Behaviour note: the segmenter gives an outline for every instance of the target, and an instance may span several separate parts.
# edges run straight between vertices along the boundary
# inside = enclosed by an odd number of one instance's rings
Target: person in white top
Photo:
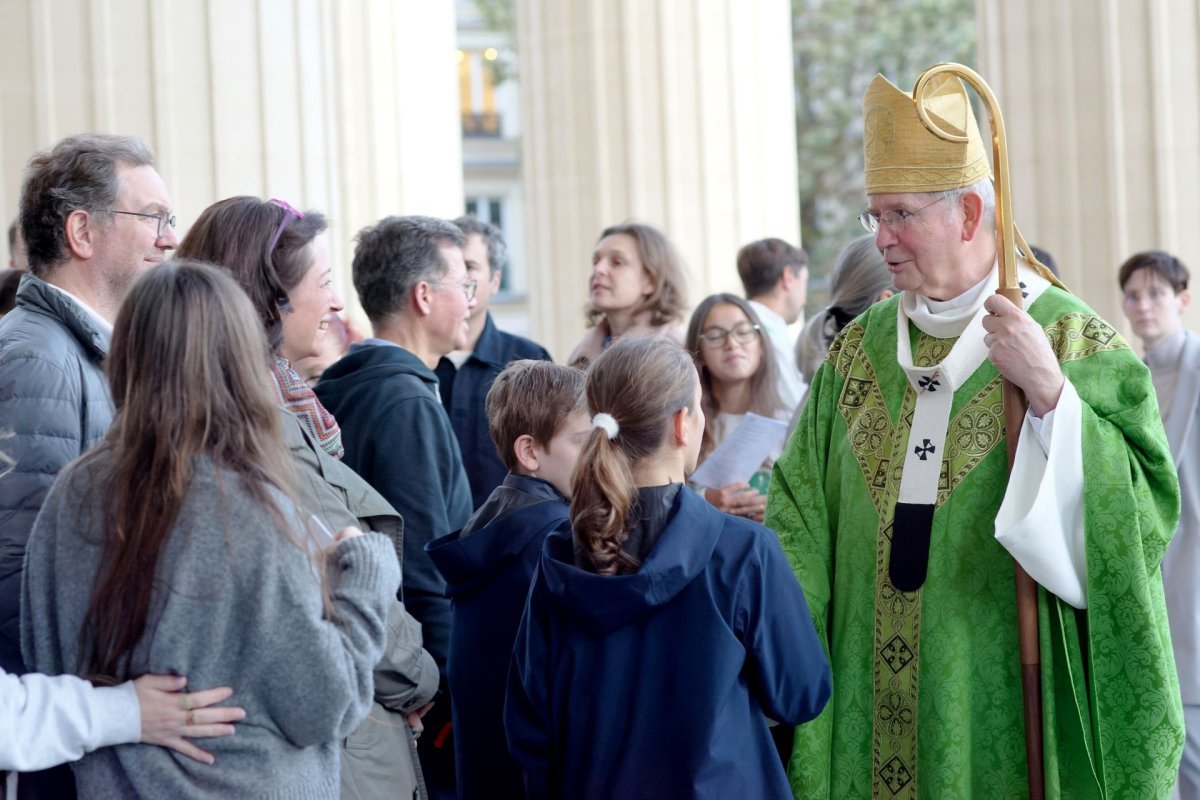
[[[790,411],[781,398],[778,390],[776,361],[771,356],[771,345],[760,319],[748,302],[733,294],[714,294],[702,301],[693,314],[687,331],[686,346],[693,355],[700,378],[702,393],[701,405],[709,422],[705,427],[699,452],[699,463],[703,462],[742,420],[747,412],[784,420],[789,419]],[[759,471],[750,480],[704,490],[704,495],[717,509],[762,522],[771,467],[779,451],[772,453]]]
[[[190,742],[187,738],[209,738],[233,735],[233,723],[245,717],[242,707],[211,707],[231,697],[232,689],[223,687],[189,694],[183,691],[187,683],[186,677],[146,675],[113,687],[98,687],[72,675],[49,676],[35,673],[18,676],[0,671],[0,767],[0,788],[4,770],[30,771],[44,769],[75,760],[100,747],[139,742],[169,747],[208,765],[214,763],[213,756]],[[15,798],[15,780],[0,795]]]
[[[1179,259],[1163,251],[1144,251],[1131,256],[1120,268],[1118,278],[1123,295],[1123,311],[1144,346],[1144,360],[1150,372],[1181,489],[1181,521],[1162,561],[1162,575],[1173,648],[1184,709],[1186,736],[1176,789],[1181,800],[1200,798],[1200,631],[1196,623],[1200,597],[1196,576],[1200,571],[1200,470],[1187,458],[1200,455],[1200,424],[1194,424],[1200,413],[1200,336],[1184,328],[1182,314],[1190,306],[1189,272]]]
[[[770,339],[775,357],[779,393],[785,405],[792,411],[804,396],[806,385],[794,361],[795,337],[787,327],[802,320],[807,296],[808,270],[808,257],[804,250],[777,238],[768,238],[749,243],[738,250],[737,267],[746,296]]]

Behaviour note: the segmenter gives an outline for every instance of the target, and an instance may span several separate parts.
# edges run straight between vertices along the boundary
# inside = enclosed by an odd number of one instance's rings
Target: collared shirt
[[[1147,349],[1143,360],[1149,367],[1162,418],[1168,421],[1178,381],[1181,357],[1186,337],[1183,328],[1165,339],[1152,348]]]
[[[448,357],[443,357],[435,367],[442,403],[448,414],[461,451],[471,490],[474,508],[479,508],[495,488],[501,484],[508,472],[498,455],[490,434],[485,407],[486,396],[496,376],[512,361],[520,359],[552,360],[545,349],[530,340],[498,330],[489,314],[473,351],[458,366]]]
[[[783,317],[770,308],[755,300],[749,301],[772,342],[777,364],[778,386],[781,399],[789,411],[793,411],[799,403],[805,393],[806,385],[795,360],[795,339],[790,335],[787,324]]]
[[[47,282],[46,285],[65,296],[75,304],[84,312],[88,319],[96,328],[97,332],[103,336],[106,342],[110,342],[113,331],[113,325],[87,304],[74,294],[58,286]]]

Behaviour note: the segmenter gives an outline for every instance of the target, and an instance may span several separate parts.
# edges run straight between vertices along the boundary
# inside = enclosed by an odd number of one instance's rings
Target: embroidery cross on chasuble
[[[987,360],[976,318],[957,340],[924,335],[902,317],[897,298],[878,304],[841,333],[816,376],[797,431],[774,470],[767,515],[803,585],[833,666],[834,696],[822,716],[798,729],[789,776],[797,798],[1018,798],[1027,795],[1012,558],[994,539],[994,520],[1004,494],[1007,467],[1000,375]],[[1170,461],[1146,371],[1115,330],[1074,297],[1025,274],[1028,310],[1041,325],[1086,410],[1083,432],[1089,608],[1079,612],[1042,590],[1040,604],[1048,797],[1167,797],[1182,741],[1182,724],[1158,566],[1174,525],[1169,507],[1178,485],[1164,465]]]

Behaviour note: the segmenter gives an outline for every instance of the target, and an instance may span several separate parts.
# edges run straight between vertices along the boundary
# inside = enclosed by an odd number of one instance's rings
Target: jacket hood
[[[630,575],[602,576],[577,568],[574,563],[574,543],[569,529],[559,530],[549,536],[541,557],[540,566],[547,589],[557,600],[560,607],[589,632],[604,634],[635,623],[671,601],[693,580],[704,571],[713,554],[724,523],[724,515],[716,511],[700,496],[685,487],[678,494],[673,515],[638,572]]]
[[[561,528],[569,534],[569,505],[563,501],[548,500],[504,514],[484,527],[463,538],[460,530],[435,539],[425,546],[426,552],[447,582],[446,596],[452,597],[470,593],[476,590],[498,573],[506,570],[534,540],[541,542],[549,531]]]
[[[399,375],[410,375],[429,385],[430,389],[436,393],[437,376],[411,352],[399,346],[358,343],[351,346],[347,354],[325,370],[319,382],[318,396],[322,397],[348,391],[362,384]]]

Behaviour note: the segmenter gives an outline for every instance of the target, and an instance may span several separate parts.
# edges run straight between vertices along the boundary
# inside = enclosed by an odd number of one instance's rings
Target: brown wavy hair
[[[785,407],[778,390],[777,369],[773,345],[752,306],[741,297],[726,293],[709,295],[694,311],[688,326],[685,343],[688,350],[693,356],[699,375],[702,391],[702,407],[709,422],[704,428],[698,460],[703,461],[716,446],[711,433],[711,424],[716,414],[722,411],[714,394],[711,377],[702,357],[700,336],[706,318],[712,309],[718,305],[726,304],[734,306],[742,311],[751,324],[759,326],[757,331],[761,354],[759,366],[751,378],[751,404],[749,411],[768,417],[773,417]]]
[[[102,444],[81,459],[81,465],[103,458],[107,462],[103,479],[82,489],[102,496],[105,515],[101,565],[80,634],[81,671],[100,678],[125,678],[131,654],[145,633],[156,583],[153,576],[190,487],[196,456],[208,456],[216,466],[239,475],[246,491],[275,514],[284,536],[283,515],[269,495],[269,486],[294,496],[290,455],[283,441],[276,402],[268,381],[270,358],[265,337],[247,297],[227,273],[208,265],[174,259],[148,271],[134,283],[117,316],[106,366],[117,415]]]
[[[627,222],[606,228],[597,240],[597,244],[607,237],[620,234],[628,236],[634,240],[642,266],[655,284],[655,288],[634,310],[635,316],[646,311],[651,311],[650,324],[655,327],[682,322],[687,305],[685,272],[682,260],[671,241],[658,229],[646,224]],[[596,309],[589,304],[585,311],[588,328],[595,327],[604,317],[604,313]]]
[[[582,450],[572,479],[571,520],[575,544],[601,576],[634,573],[640,565],[637,559],[621,550],[628,533],[637,493],[631,465],[659,450],[669,433],[671,417],[679,410],[693,406],[697,374],[689,354],[675,342],[663,336],[620,338],[589,366],[584,393],[589,414],[606,413],[615,418],[620,430],[612,441],[602,429],[594,427]]]
[[[313,266],[312,241],[327,228],[326,218],[317,211],[305,211],[303,218],[292,217],[282,231],[272,252],[267,252],[275,233],[289,212],[277,205],[251,196],[235,196],[217,202],[205,209],[195,221],[176,250],[176,258],[208,262],[225,268],[232,274],[249,298],[266,332],[273,352],[279,352],[283,335],[282,316],[291,309],[289,296]]]

